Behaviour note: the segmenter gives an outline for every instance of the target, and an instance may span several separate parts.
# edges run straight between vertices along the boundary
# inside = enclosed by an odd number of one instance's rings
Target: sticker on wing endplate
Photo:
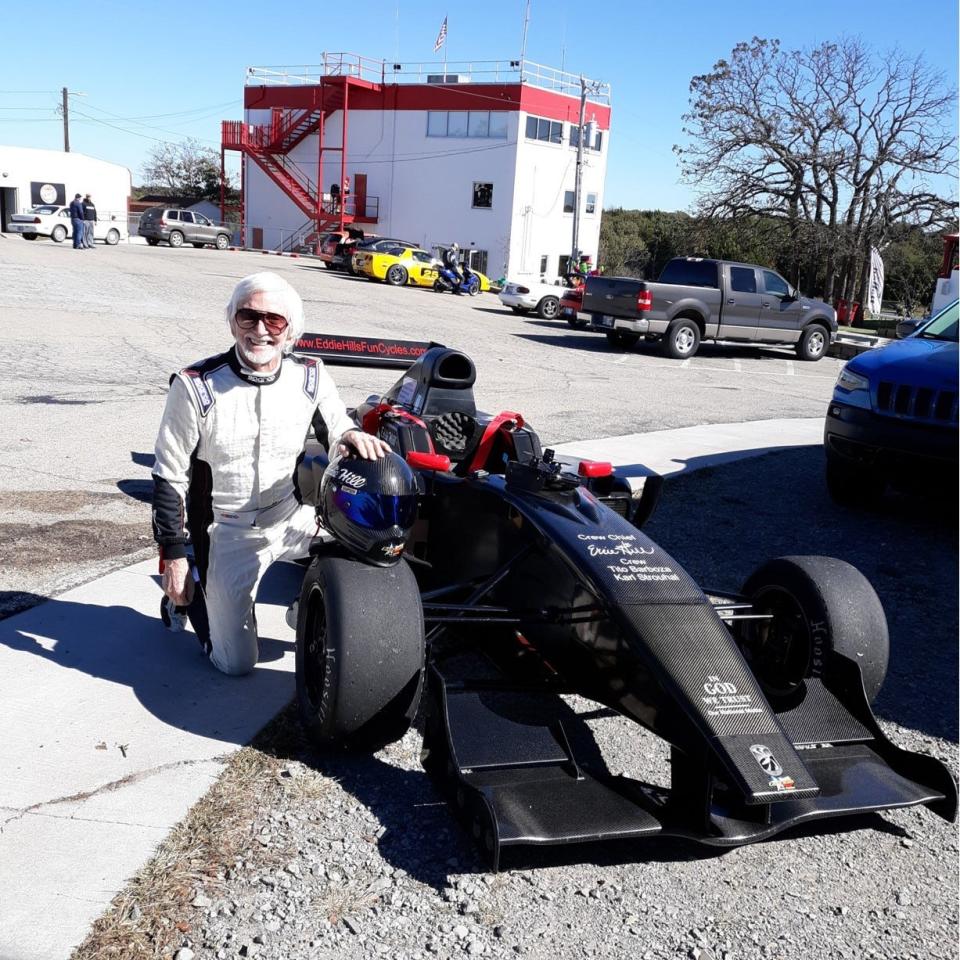
[[[769,786],[779,791],[787,791],[795,789],[795,781],[789,776],[784,774],[783,769],[768,746],[764,744],[754,744],[749,748],[761,768],[770,778],[768,782]]]
[[[764,708],[754,705],[750,693],[739,693],[736,685],[715,675],[711,675],[703,685],[704,695],[701,699],[705,708],[705,714],[709,717],[722,717],[739,716],[762,713]]]

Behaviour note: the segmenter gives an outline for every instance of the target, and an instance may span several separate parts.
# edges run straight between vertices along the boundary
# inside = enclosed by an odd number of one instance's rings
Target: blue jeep
[[[958,457],[958,301],[953,301],[904,339],[852,358],[840,372],[827,413],[824,436],[827,484],[832,499],[843,504],[868,502],[881,496],[888,482],[953,482],[955,491]]]

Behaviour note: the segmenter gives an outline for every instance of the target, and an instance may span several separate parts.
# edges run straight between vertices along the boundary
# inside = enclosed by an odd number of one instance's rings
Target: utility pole
[[[62,88],[62,108],[64,135],[64,152],[70,152],[69,131],[68,96],[69,98],[68,87]]]
[[[574,198],[573,225],[571,257],[568,271],[575,269],[579,259],[579,238],[583,151],[584,125],[587,91],[587,83],[582,74],[580,77],[581,91],[578,130],[578,136]]]
[[[588,82],[581,74],[580,79],[581,91],[578,130],[578,138],[574,195],[573,228],[570,269],[574,268],[579,258],[579,237],[583,162],[585,115],[587,97],[589,93],[596,93],[600,87],[597,81]]]

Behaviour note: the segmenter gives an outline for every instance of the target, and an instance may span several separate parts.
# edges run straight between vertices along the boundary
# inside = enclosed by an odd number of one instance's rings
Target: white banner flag
[[[876,316],[880,313],[885,278],[883,261],[878,250],[874,246],[871,250],[871,265],[866,308],[869,313]]]
[[[445,16],[436,39],[434,48],[434,52],[438,52],[444,44],[447,36],[447,17]]]

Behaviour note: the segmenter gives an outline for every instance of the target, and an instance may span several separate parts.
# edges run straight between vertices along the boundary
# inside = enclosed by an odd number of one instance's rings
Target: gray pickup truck
[[[794,346],[801,360],[818,361],[825,353],[838,327],[835,310],[823,301],[804,298],[777,273],[761,266],[700,258],[675,258],[667,264],[657,282],[602,276],[587,277],[581,312],[589,315],[591,328],[605,332],[609,342],[618,348],[631,347],[642,338],[661,341],[666,355],[679,360],[693,356],[704,339]]]

